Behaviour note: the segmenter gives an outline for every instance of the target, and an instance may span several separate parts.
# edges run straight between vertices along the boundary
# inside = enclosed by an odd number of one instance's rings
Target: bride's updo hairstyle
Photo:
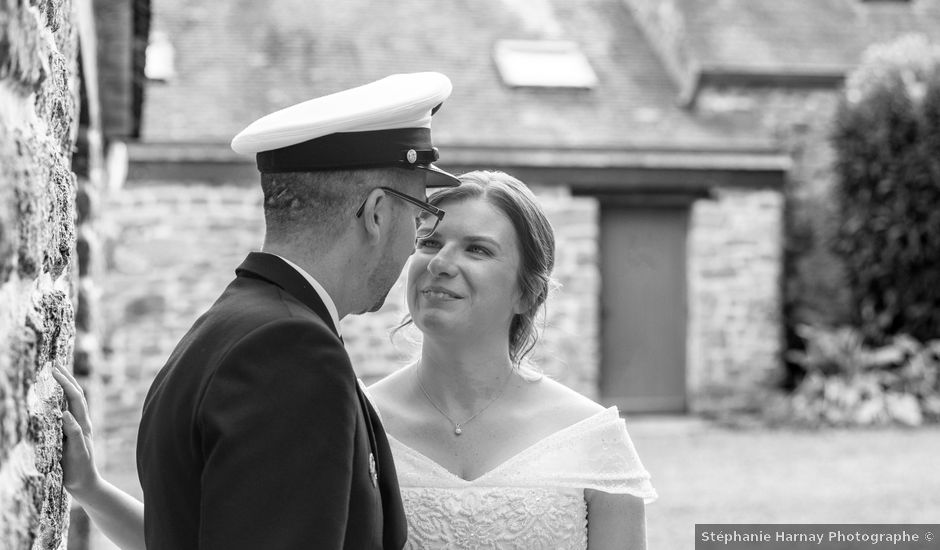
[[[431,195],[429,203],[446,209],[445,203],[454,203],[474,199],[482,199],[502,212],[511,222],[515,232],[520,253],[520,265],[517,282],[522,302],[527,308],[523,313],[514,315],[510,325],[509,346],[510,357],[514,365],[519,366],[538,341],[536,318],[546,300],[553,282],[551,278],[555,257],[555,242],[553,229],[533,193],[519,180],[505,173],[497,171],[474,171],[459,176],[461,183],[460,187],[446,188]]]

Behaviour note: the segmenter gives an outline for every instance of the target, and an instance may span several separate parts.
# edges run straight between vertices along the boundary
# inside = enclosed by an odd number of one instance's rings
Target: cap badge
[[[409,149],[406,154],[407,161],[411,164],[414,164],[417,160],[417,152],[413,149]]]

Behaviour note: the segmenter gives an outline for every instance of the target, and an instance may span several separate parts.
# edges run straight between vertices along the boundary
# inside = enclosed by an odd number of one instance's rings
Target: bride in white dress
[[[645,548],[644,504],[656,496],[615,407],[607,409],[525,366],[525,356],[535,342],[536,316],[548,293],[555,252],[552,228],[531,192],[520,181],[500,172],[475,172],[461,176],[461,186],[433,194],[430,202],[448,213],[431,236],[419,240],[408,268],[407,299],[411,317],[423,336],[420,359],[373,385],[369,391],[382,417],[394,456],[409,529],[407,548],[638,548]]]
[[[423,335],[420,359],[368,388],[380,413],[393,453],[408,524],[407,548],[422,549],[646,549],[644,505],[657,497],[616,408],[607,409],[526,366],[525,357],[536,342],[536,316],[547,298],[554,258],[553,230],[531,192],[519,181],[501,172],[473,172],[461,176],[462,186],[435,193],[429,202],[446,208],[447,215],[431,236],[419,240],[408,268],[407,299],[411,318]],[[69,439],[65,462],[66,486],[76,477],[95,477],[94,491],[84,491],[79,500],[105,534],[117,541],[142,541],[143,505],[99,478],[90,453],[90,425],[81,391],[68,373],[57,371],[74,415],[64,426]]]

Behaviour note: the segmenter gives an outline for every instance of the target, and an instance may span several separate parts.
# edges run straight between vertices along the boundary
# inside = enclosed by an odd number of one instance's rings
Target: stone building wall
[[[259,250],[264,236],[260,188],[257,184],[209,185],[198,182],[138,182],[110,195],[106,204],[109,241],[108,275],[102,287],[102,317],[107,320],[103,338],[108,355],[105,391],[107,417],[99,434],[104,470],[122,487],[138,495],[140,490],[134,470],[136,437],[142,404],[153,378],[190,325],[213,301],[234,276],[234,270],[249,250]],[[597,298],[599,290],[599,272],[597,268],[597,204],[593,199],[571,198],[563,188],[535,188],[558,234],[555,277],[561,285],[549,299],[543,337],[532,358],[546,373],[590,396],[596,395],[598,355]],[[382,310],[368,315],[348,317],[341,323],[345,341],[358,374],[369,384],[408,362],[418,349],[416,329],[404,329],[392,341],[389,330],[398,325],[404,316],[403,282],[399,280]]]
[[[698,200],[692,208],[688,247],[688,301],[687,385],[692,410],[706,411],[736,406],[746,406],[760,395],[759,389],[780,381],[783,339],[782,328],[782,312],[783,196],[778,190],[713,189],[714,200]]]
[[[53,364],[71,368],[74,339],[74,300],[76,296],[75,213],[76,178],[69,168],[77,129],[78,80],[77,75],[77,38],[71,1],[52,0],[44,2],[5,2],[0,5],[0,547],[11,550],[64,548],[68,517],[68,499],[61,486],[61,391],[50,375]]]

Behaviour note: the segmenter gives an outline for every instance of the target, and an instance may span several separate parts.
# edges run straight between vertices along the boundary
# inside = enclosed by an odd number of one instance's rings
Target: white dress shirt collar
[[[338,311],[333,300],[323,286],[313,277],[298,265],[280,255],[272,254],[276,256],[292,267],[308,281],[321,299],[329,312],[337,332],[341,336]]]

